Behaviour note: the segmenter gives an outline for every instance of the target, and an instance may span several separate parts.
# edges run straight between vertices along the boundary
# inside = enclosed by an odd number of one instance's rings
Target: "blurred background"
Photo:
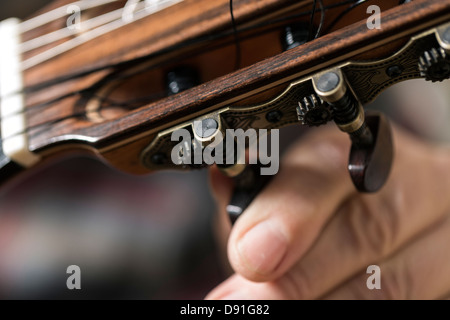
[[[129,176],[116,171],[95,160],[88,158],[77,158],[63,161],[36,173],[6,193],[0,194],[0,298],[13,299],[201,299],[225,276],[219,260],[213,230],[215,208],[207,185],[207,171],[198,171],[186,174],[172,173],[160,173],[144,177]],[[10,17],[18,17],[24,19],[50,1],[46,0],[0,1],[0,21]],[[69,265],[77,265],[81,268],[82,290],[68,291],[66,281],[69,276],[66,272]]]
[[[116,171],[92,159],[79,158],[66,160],[40,171],[0,196],[0,299],[200,299],[227,276],[227,269],[214,232],[216,221],[214,204],[209,190],[206,170],[189,173],[159,173],[144,177],[129,176]],[[411,81],[394,87],[380,96],[370,108],[383,109],[396,121],[428,140],[445,143],[450,140],[450,86],[448,81],[440,84],[433,84],[422,81]],[[0,20],[12,16],[24,18],[39,9],[47,0],[0,1]],[[81,290],[69,291],[66,286],[66,268],[71,265],[80,265],[82,275]],[[281,130],[285,147],[302,132],[297,126]]]

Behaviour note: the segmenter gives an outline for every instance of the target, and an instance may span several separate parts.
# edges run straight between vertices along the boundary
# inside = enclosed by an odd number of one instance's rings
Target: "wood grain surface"
[[[263,27],[241,34],[243,68],[233,72],[235,53],[234,39],[230,25],[229,1],[225,0],[187,0],[161,12],[150,19],[144,19],[122,28],[120,32],[107,34],[96,40],[25,72],[25,83],[27,87],[27,117],[30,126],[36,128],[30,131],[30,149],[49,158],[66,149],[87,149],[101,156],[113,165],[128,172],[143,173],[148,171],[138,161],[140,153],[152,140],[156,133],[165,128],[227,105],[238,105],[243,102],[264,100],[284,88],[293,80],[348,60],[363,60],[386,56],[396,51],[409,36],[448,20],[450,16],[450,2],[435,0],[419,0],[397,7],[398,1],[382,1],[382,30],[368,30],[366,23],[367,16],[364,5],[336,26],[337,30],[316,40],[282,53],[279,41],[282,23]],[[162,82],[167,71],[181,64],[191,65],[199,69],[202,76],[202,84],[177,95],[160,98],[134,109],[112,108],[95,121],[83,113],[93,94],[104,91],[107,80],[145,64],[147,70],[134,77],[126,77],[112,82],[108,96],[121,101],[147,93],[157,93],[164,89]],[[235,9],[235,15],[241,27],[256,21],[264,21],[308,10],[312,1],[248,0],[239,2]],[[227,30],[228,35],[213,42],[195,43],[173,52],[169,50],[178,44],[203,35],[213,35]],[[47,106],[48,101],[72,92],[78,92]],[[342,9],[330,11],[329,23]],[[36,36],[37,30],[33,32],[25,36]],[[93,85],[95,90],[82,90]],[[46,28],[61,28],[55,24]],[[50,82],[54,85],[42,87]],[[316,15],[316,23],[321,17]]]

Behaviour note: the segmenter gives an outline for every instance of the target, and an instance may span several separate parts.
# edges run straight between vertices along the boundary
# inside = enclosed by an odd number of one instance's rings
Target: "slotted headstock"
[[[175,128],[190,127],[194,120],[204,116],[218,117],[227,128],[278,128],[286,125],[300,123],[296,110],[299,102],[314,93],[312,78],[325,70],[338,67],[343,71],[357,98],[363,104],[372,100],[384,89],[400,81],[422,77],[419,62],[423,52],[442,45],[438,28],[450,20],[450,4],[443,1],[419,0],[400,5],[398,1],[373,1],[355,6],[355,1],[321,1],[253,0],[234,2],[232,23],[229,0],[140,1],[103,1],[91,8],[82,7],[90,1],[74,2],[63,0],[56,1],[28,21],[17,24],[17,70],[23,81],[23,109],[12,112],[23,115],[21,129],[12,129],[12,135],[21,136],[24,150],[9,150],[4,157],[23,167],[30,167],[68,152],[88,152],[100,156],[115,167],[135,174],[176,167],[164,161],[153,161],[160,153],[166,156],[172,146],[167,137]],[[368,28],[368,7],[375,4],[381,9],[381,28]],[[286,50],[297,39],[305,43]],[[280,116],[271,119],[267,114],[278,110]],[[295,32],[286,34],[286,27]],[[9,100],[2,96],[2,105]]]

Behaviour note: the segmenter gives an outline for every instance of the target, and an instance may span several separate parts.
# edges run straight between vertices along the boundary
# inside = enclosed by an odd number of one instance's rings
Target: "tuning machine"
[[[352,143],[349,159],[348,169],[353,182],[357,189],[362,192],[376,192],[383,186],[389,175],[393,158],[393,144],[390,126],[385,116],[379,113],[368,115],[366,117],[363,107],[347,82],[344,75],[340,69],[334,69],[321,73],[313,78],[313,84],[316,94],[324,101],[325,101],[332,107],[334,120],[341,131],[348,133],[351,139]]]
[[[226,131],[228,127],[225,121],[221,117],[220,113],[213,113],[194,120],[191,128],[194,135],[193,144],[197,144],[201,149],[210,148],[215,148],[215,150],[222,150],[222,161],[216,164],[219,170],[227,176],[234,180],[234,188],[232,197],[226,208],[227,212],[232,223],[234,223],[256,196],[264,187],[270,179],[270,175],[261,175],[261,164],[247,164],[245,153],[241,152],[238,147],[234,138],[230,138]],[[227,152],[233,148],[234,152]]]

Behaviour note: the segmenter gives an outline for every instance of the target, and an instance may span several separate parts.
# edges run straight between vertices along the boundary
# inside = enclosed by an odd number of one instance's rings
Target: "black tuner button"
[[[377,192],[385,183],[389,176],[394,155],[392,134],[389,123],[386,117],[382,114],[378,113],[368,114],[365,118],[365,122],[368,129],[371,133],[373,137],[372,143],[368,145],[363,145],[353,142],[350,154],[348,168],[354,185],[362,192]]]
[[[286,51],[301,45],[308,41],[309,31],[309,27],[307,24],[303,24],[299,23],[301,24],[296,24],[285,27],[282,34],[281,39],[281,43],[284,51]]]
[[[174,95],[181,92],[196,86],[200,84],[200,79],[198,73],[193,68],[185,66],[181,66],[183,67],[178,67],[172,71],[168,72],[166,79],[166,87],[168,96]]]

